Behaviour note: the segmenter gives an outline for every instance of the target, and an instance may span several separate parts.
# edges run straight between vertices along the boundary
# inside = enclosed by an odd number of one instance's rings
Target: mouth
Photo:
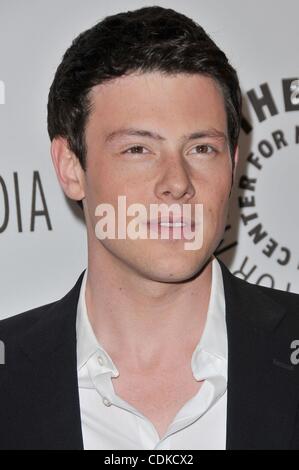
[[[148,220],[147,225],[148,229],[154,233],[158,234],[159,238],[163,239],[174,240],[183,240],[187,239],[190,240],[190,234],[194,234],[196,228],[196,224],[193,220],[187,219],[183,219],[182,217],[174,218],[170,216],[169,218],[163,218]]]
[[[187,225],[186,223],[176,222],[172,223],[166,222],[160,222],[159,225],[165,227],[183,227]]]
[[[196,226],[196,225],[195,221],[189,219],[185,219],[182,217],[176,218],[171,216],[168,218],[153,219],[147,222],[148,227],[162,227],[170,229],[178,229],[186,227],[189,229],[194,230]]]

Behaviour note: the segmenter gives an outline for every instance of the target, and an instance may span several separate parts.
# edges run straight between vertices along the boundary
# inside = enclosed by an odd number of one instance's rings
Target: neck
[[[162,283],[141,276],[125,265],[108,252],[104,254],[101,252],[97,260],[97,255],[89,256],[85,298],[89,319],[98,340],[115,361],[121,361],[126,351],[126,361],[130,363],[137,368],[146,366],[162,360],[166,363],[173,360],[174,355],[185,354],[190,357],[203,332],[206,320],[210,297],[212,278],[212,257],[205,265],[198,275],[187,282],[179,283]]]

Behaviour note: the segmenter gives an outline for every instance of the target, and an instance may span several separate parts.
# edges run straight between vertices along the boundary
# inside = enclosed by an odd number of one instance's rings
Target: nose
[[[155,188],[157,199],[161,199],[170,204],[172,200],[185,202],[193,197],[195,193],[195,189],[190,178],[186,164],[181,158],[171,158],[165,161],[162,170],[160,167],[160,176]]]

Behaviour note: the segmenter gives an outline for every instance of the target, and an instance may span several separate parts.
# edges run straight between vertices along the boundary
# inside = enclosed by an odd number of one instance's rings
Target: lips
[[[161,217],[157,219],[152,219],[146,223],[149,226],[157,226],[161,227],[178,228],[185,227],[185,226],[189,227],[193,230],[194,229],[196,225],[194,221],[183,217],[182,216],[176,217],[172,215],[169,215],[169,217]]]
[[[150,228],[151,227],[155,230],[167,230],[171,231],[173,230],[177,231],[182,230],[185,226],[187,230],[194,231],[197,224],[192,220],[185,218],[181,216],[177,217],[170,215],[167,217],[160,217],[157,219],[152,219],[147,222],[147,226]]]

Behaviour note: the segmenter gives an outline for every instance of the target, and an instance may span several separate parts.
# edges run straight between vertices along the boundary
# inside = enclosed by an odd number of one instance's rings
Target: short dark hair
[[[59,136],[66,138],[70,149],[78,158],[84,171],[86,171],[86,159],[87,151],[85,139],[85,127],[92,104],[89,99],[89,93],[94,86],[121,76],[137,72],[143,73],[157,71],[167,74],[188,73],[192,74],[196,73],[213,78],[220,85],[224,98],[226,111],[230,150],[234,165],[234,155],[238,140],[241,122],[241,106],[242,100],[238,77],[235,70],[230,64],[226,56],[198,23],[175,10],[158,6],[150,6],[109,16],[77,36],[65,53],[56,73],[49,92],[48,103],[48,132],[51,140]]]

